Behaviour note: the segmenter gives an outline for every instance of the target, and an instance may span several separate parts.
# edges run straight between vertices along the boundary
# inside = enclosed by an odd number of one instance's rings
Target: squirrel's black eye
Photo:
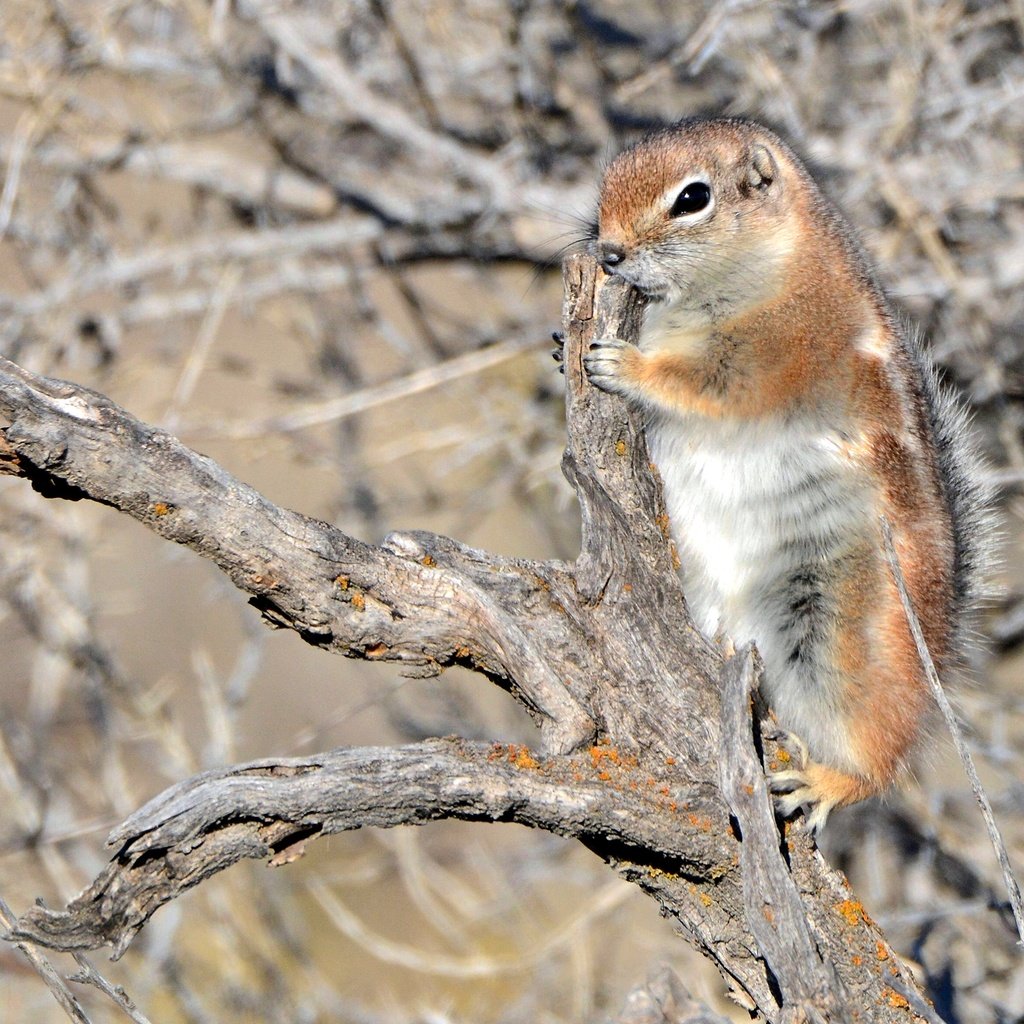
[[[694,181],[685,186],[676,198],[670,211],[670,217],[676,217],[699,212],[707,207],[711,198],[711,187],[704,182]]]

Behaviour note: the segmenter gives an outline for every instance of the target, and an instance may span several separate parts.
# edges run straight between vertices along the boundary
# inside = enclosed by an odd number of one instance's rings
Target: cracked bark
[[[352,539],[329,525],[272,504],[212,462],[85,388],[40,377],[0,359],[0,471],[25,476],[44,496],[98,501],[131,515],[162,536],[214,561],[273,626],[293,629],[311,644],[349,657],[398,662],[412,674],[433,674],[452,664],[466,665],[511,691],[541,727],[538,751],[446,740],[404,747],[340,750],[308,758],[264,760],[186,779],[145,806],[111,834],[111,862],[94,882],[62,912],[36,906],[21,916],[12,937],[66,950],[112,945],[116,957],[159,906],[245,856],[284,863],[316,836],[368,825],[387,827],[443,818],[518,822],[578,839],[650,895],[687,938],[715,962],[738,998],[765,1020],[901,1021],[930,1015],[909,973],[841,877],[827,866],[800,825],[777,829],[754,750],[749,704],[756,671],[749,652],[724,662],[688,620],[657,478],[650,465],[640,421],[620,400],[592,389],[584,379],[580,354],[597,333],[635,340],[643,300],[579,255],[566,262],[565,349],[568,437],[564,468],[579,497],[583,528],[582,552],[574,564],[502,558],[423,531],[390,535],[378,546]]]

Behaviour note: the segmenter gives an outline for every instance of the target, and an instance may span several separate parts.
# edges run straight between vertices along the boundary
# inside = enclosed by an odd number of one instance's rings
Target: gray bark
[[[749,652],[724,661],[688,620],[657,478],[650,465],[641,424],[623,402],[587,385],[581,355],[595,334],[635,339],[642,310],[640,298],[580,255],[566,263],[565,350],[568,438],[564,469],[579,497],[583,528],[582,552],[574,564],[501,558],[425,532],[391,535],[380,545],[363,544],[328,525],[276,506],[167,434],[141,423],[100,394],[40,377],[0,360],[0,413],[8,424],[0,467],[25,476],[46,496],[102,501],[217,563],[272,625],[294,629],[309,643],[349,657],[398,662],[414,673],[435,673],[454,663],[471,667],[512,692],[539,722],[539,751],[446,740],[393,749],[340,750],[309,758],[258,761],[186,780],[152,801],[111,834],[111,863],[63,912],[36,906],[20,917],[14,937],[68,950],[111,944],[117,956],[158,907],[244,856],[284,862],[318,835],[369,825],[386,827],[448,817],[519,822],[578,839],[655,899],[681,932],[718,966],[738,999],[766,1020],[907,1021],[910,1004],[920,1016],[927,1010],[910,974],[839,875],[828,867],[799,823],[778,830],[756,755],[749,706],[756,670]]]

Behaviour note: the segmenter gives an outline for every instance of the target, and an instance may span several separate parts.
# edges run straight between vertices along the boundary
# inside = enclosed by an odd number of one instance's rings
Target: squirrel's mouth
[[[660,275],[653,274],[644,266],[635,266],[628,264],[614,264],[610,266],[604,265],[605,272],[619,277],[642,293],[651,302],[663,302],[668,301],[670,293],[670,285],[659,279]]]

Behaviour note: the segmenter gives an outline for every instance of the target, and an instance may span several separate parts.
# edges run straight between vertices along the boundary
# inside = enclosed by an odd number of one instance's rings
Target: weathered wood
[[[115,853],[108,868],[62,912],[35,906],[19,919],[19,935],[64,949],[95,947],[99,936],[113,945],[116,959],[145,922],[163,904],[231,864],[246,857],[271,858],[278,864],[295,858],[311,839],[367,826],[391,827],[446,818],[485,821],[510,821],[586,840],[606,851],[649,863],[671,864],[691,875],[713,869],[714,844],[676,828],[659,787],[668,783],[671,775],[662,770],[655,786],[620,789],[601,780],[603,758],[554,756],[540,760],[524,746],[474,743],[454,740],[434,740],[402,747],[348,748],[303,758],[267,759],[202,773],[163,792],[130,817],[107,838]]]
[[[827,1021],[842,1024],[852,1021],[846,1010],[847,1000],[843,987],[831,964],[822,962],[813,940],[801,898],[781,852],[772,803],[762,765],[754,748],[752,705],[759,669],[754,651],[749,645],[726,661],[722,674],[723,726],[720,750],[722,791],[740,828],[740,859],[746,920],[779,986],[784,1014],[798,1020]]]
[[[328,524],[278,506],[163,431],[140,422],[104,396],[64,382],[47,380],[0,358],[0,412],[12,421],[4,435],[34,486],[48,496],[87,497],[124,511],[167,539],[187,546],[215,562],[273,625],[294,629],[309,643],[352,657],[399,662],[415,673],[434,674],[452,664],[466,664],[504,686],[515,687],[526,708],[539,717],[554,749],[568,750],[593,734],[594,727],[536,644],[525,640],[523,622],[502,609],[521,606],[537,592],[543,565],[486,555],[430,534],[391,535],[379,547],[351,538]]]
[[[611,1024],[728,1024],[728,1019],[694,1000],[678,977],[665,965],[653,972],[644,985],[638,987],[631,992],[620,1015]]]
[[[543,752],[442,741],[389,750],[349,750],[289,761],[266,761],[187,779],[152,802],[113,834],[114,856],[103,874],[63,912],[33,909],[20,917],[18,935],[64,949],[112,944],[118,954],[158,906],[242,857],[268,857],[277,864],[317,835],[368,824],[387,826],[448,817],[517,821],[577,838],[652,896],[688,939],[716,963],[739,999],[768,1021],[790,1020],[836,1001],[862,1022],[905,1021],[914,982],[840,876],[828,868],[800,825],[779,831],[758,777],[746,717],[738,724],[735,691],[721,719],[722,656],[688,622],[658,483],[649,463],[640,420],[619,400],[591,389],[581,373],[583,348],[596,333],[634,339],[642,311],[638,297],[582,255],[567,262],[565,363],[568,411],[567,474],[580,496],[584,547],[576,564],[505,559],[427,533],[394,534],[377,546],[354,540],[329,525],[277,507],[171,437],[141,423],[101,396],[0,362],[0,412],[10,424],[3,433],[22,473],[43,493],[110,504],[216,563],[273,624],[294,629],[310,643],[350,657],[396,661],[417,674],[465,664],[510,690],[539,721]],[[760,803],[749,808],[729,782],[742,836],[732,827],[718,763],[727,752],[728,778],[753,786]],[[765,931],[764,907],[785,908],[786,934]],[[724,677],[734,691],[748,678],[733,665]]]

